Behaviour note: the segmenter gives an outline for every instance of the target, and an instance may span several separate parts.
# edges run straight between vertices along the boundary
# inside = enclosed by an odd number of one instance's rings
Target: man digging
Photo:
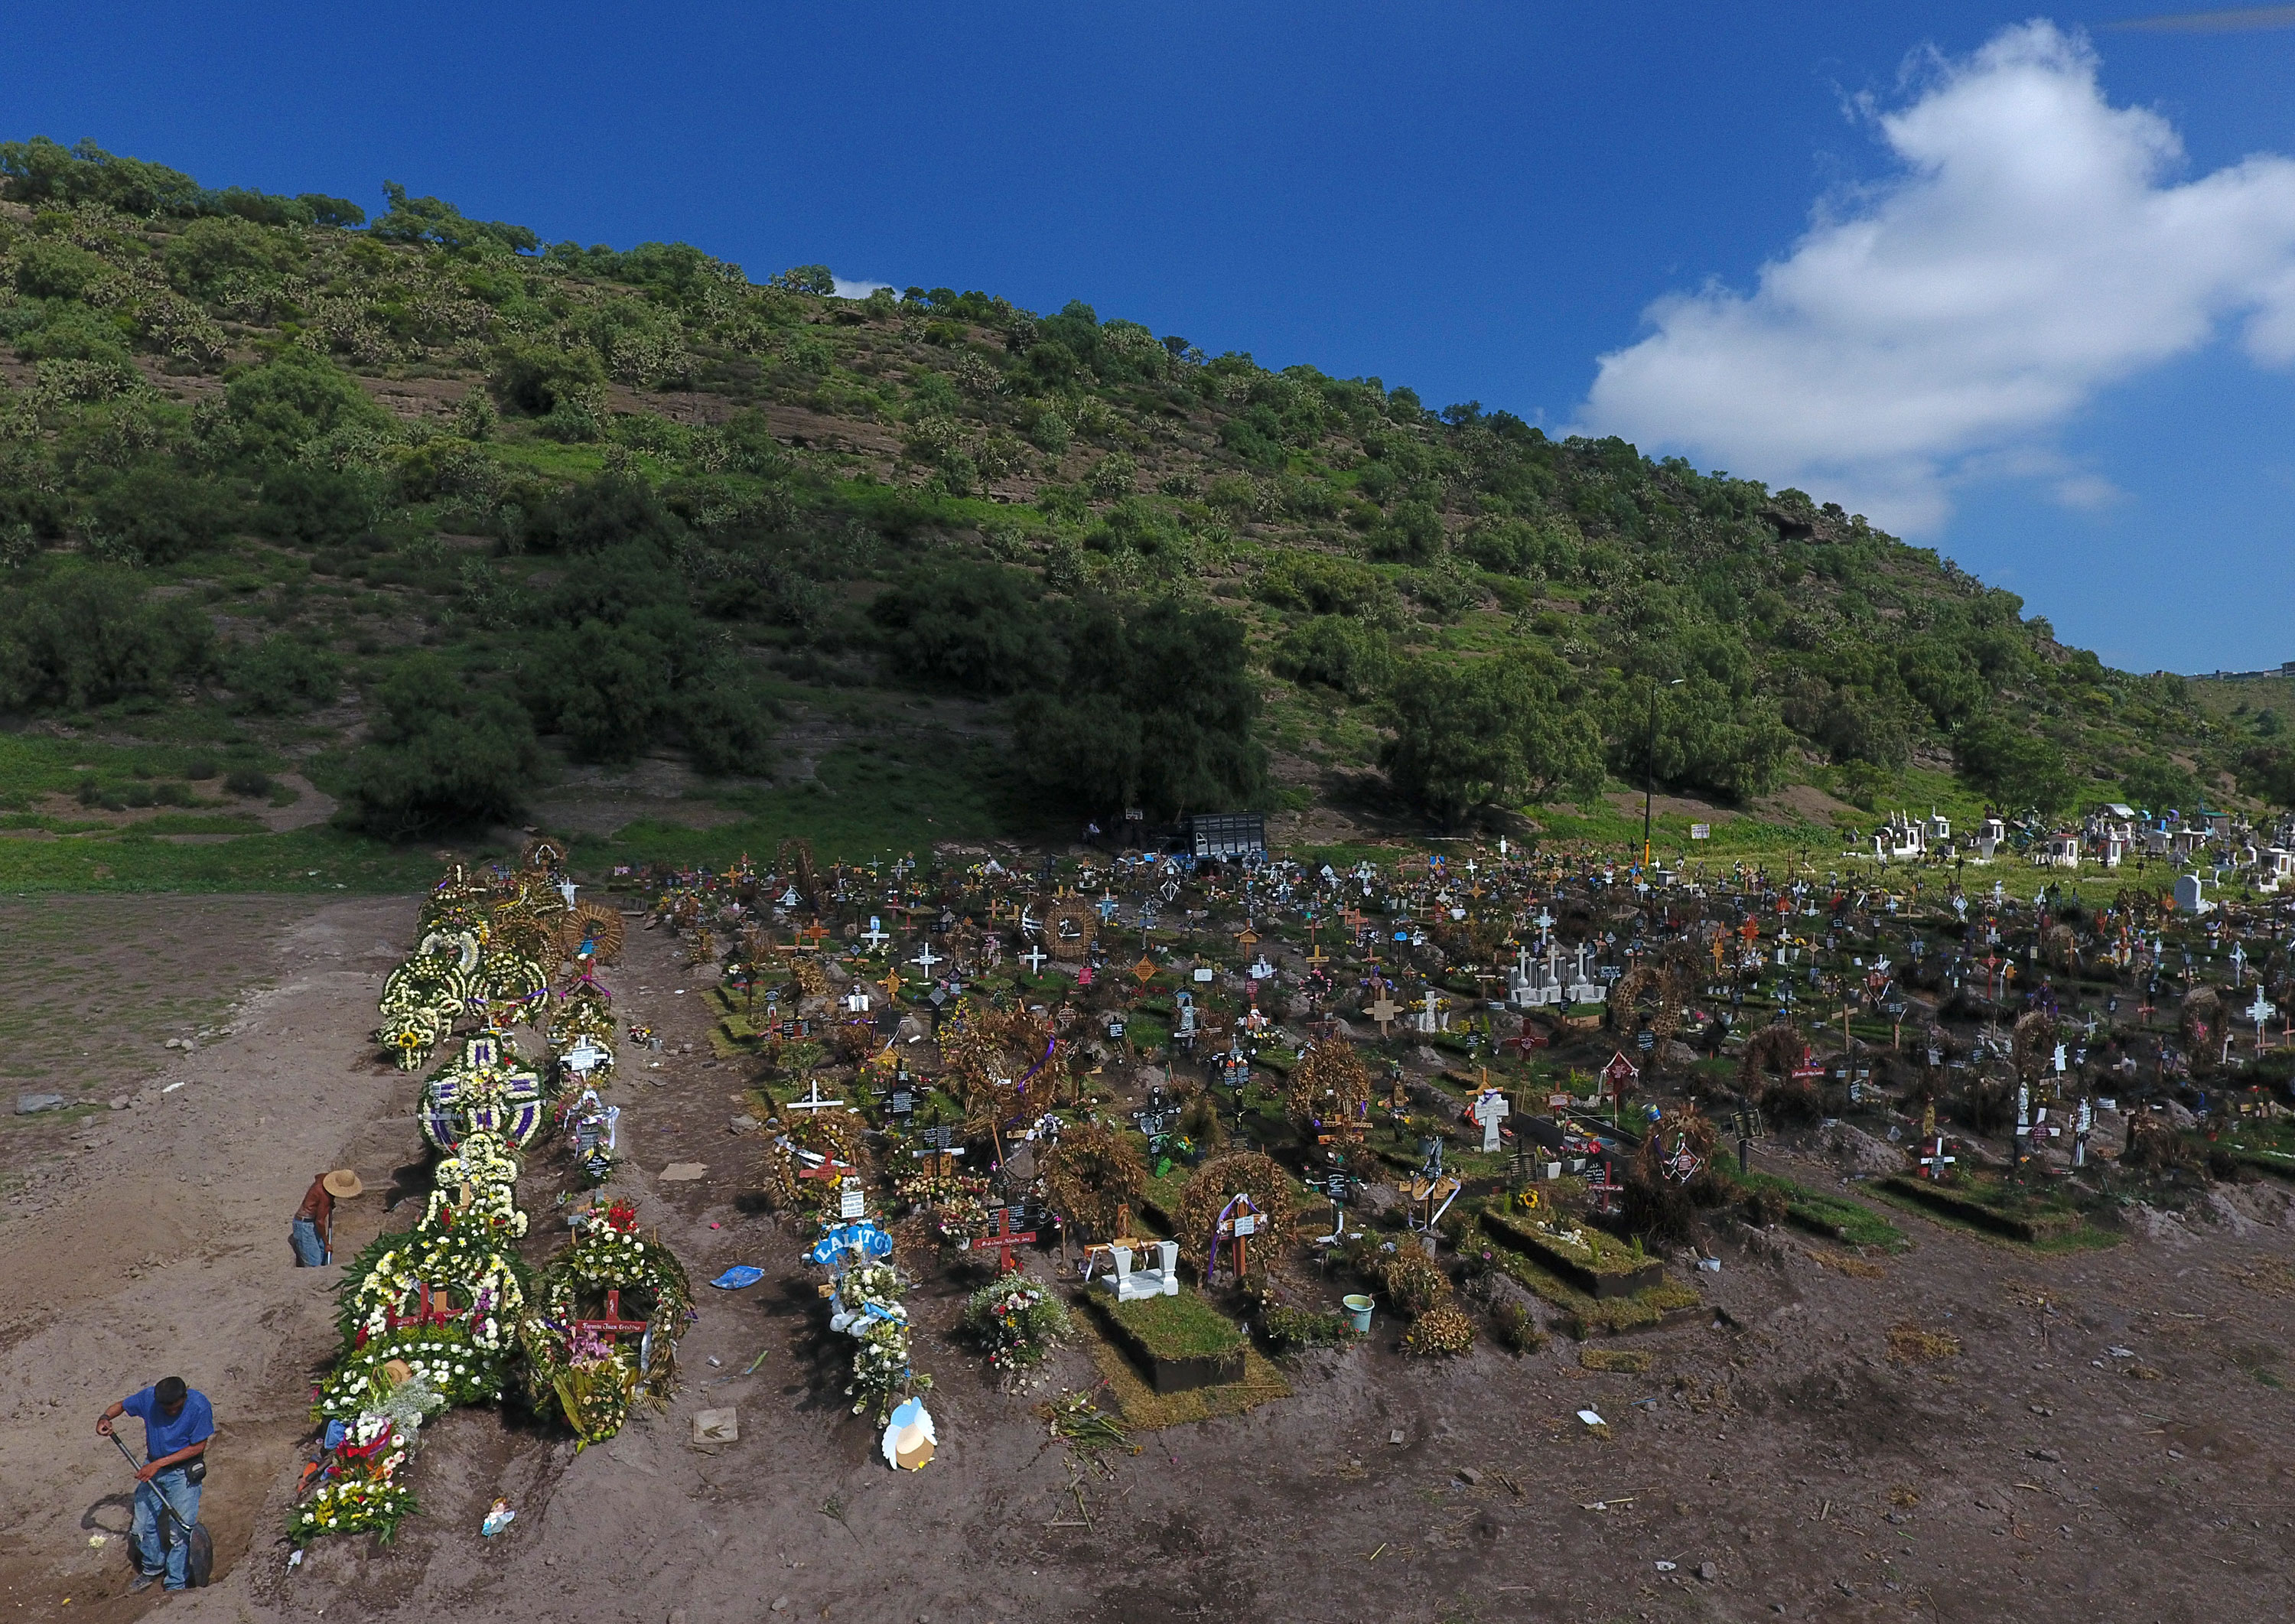
[[[184,1531],[196,1526],[206,1465],[204,1455],[215,1430],[208,1398],[172,1375],[111,1406],[95,1423],[99,1434],[112,1437],[114,1422],[124,1415],[137,1416],[144,1424],[147,1463],[137,1471],[131,1540],[139,1571],[129,1590],[138,1593],[163,1577],[166,1591],[183,1591],[188,1583],[190,1542]],[[162,1498],[179,1521],[168,1539],[161,1539]]]
[[[320,1268],[331,1262],[332,1207],[335,1200],[354,1198],[363,1193],[363,1184],[353,1171],[339,1168],[314,1178],[290,1223],[290,1241],[300,1267]]]

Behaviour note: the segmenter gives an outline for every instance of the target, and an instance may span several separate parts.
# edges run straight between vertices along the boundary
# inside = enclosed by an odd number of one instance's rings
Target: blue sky
[[[1550,427],[1595,428],[1848,504],[2020,592],[2064,635],[2131,669],[2247,668],[2295,657],[2283,615],[2295,574],[2295,31],[2118,30],[2155,7],[2124,4],[2075,16],[1969,5],[1699,4],[1552,5],[764,8],[753,5],[396,5],[352,16],[289,4],[81,5],[18,12],[0,69],[5,133],[94,140],[221,183],[345,194],[372,207],[383,177],[582,242],[687,239],[762,274],[813,261],[855,280],[986,289],[1041,310],[1079,298],[1205,347],[1412,385],[1433,404],[1473,398]]]

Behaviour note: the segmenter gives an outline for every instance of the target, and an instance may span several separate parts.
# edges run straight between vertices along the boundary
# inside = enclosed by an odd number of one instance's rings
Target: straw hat
[[[330,1196],[339,1199],[354,1199],[363,1193],[363,1185],[354,1171],[347,1169],[338,1169],[326,1173],[322,1179],[322,1185]]]

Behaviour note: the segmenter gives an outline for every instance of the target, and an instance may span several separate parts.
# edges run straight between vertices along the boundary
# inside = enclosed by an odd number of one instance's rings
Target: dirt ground
[[[1484,1342],[1461,1361],[1406,1360],[1387,1334],[1294,1367],[1295,1397],[1241,1416],[1142,1435],[1143,1451],[1078,1475],[1021,1396],[1001,1394],[951,1337],[960,1288],[927,1286],[912,1298],[943,1448],[922,1474],[892,1474],[845,1405],[795,1238],[746,1199],[757,1141],[735,1135],[737,1073],[710,1058],[695,987],[660,936],[641,934],[609,980],[624,1018],[653,1023],[670,1051],[622,1076],[626,1189],[701,1280],[742,1261],[772,1271],[757,1288],[705,1295],[674,1405],[587,1452],[492,1412],[460,1411],[429,1426],[412,1478],[423,1507],[394,1546],[323,1544],[292,1571],[280,1529],[302,1453],[310,1379],[334,1351],[329,1312],[337,1271],[291,1268],[285,1222],[314,1170],[355,1165],[370,1194],[343,1207],[336,1246],[347,1257],[383,1222],[396,1175],[420,1162],[412,1079],[369,1057],[373,994],[412,928],[412,900],[306,904],[169,899],[107,903],[106,932],[145,943],[151,975],[193,1000],[168,1019],[223,1032],[187,1054],[146,1037],[82,1057],[52,1034],[101,976],[39,918],[69,902],[2,914],[12,1083],[142,1099],[71,1125],[17,1126],[0,1145],[14,1201],[0,1215],[0,1620],[514,1620],[691,1624],[819,1618],[882,1621],[1509,1620],[2246,1620],[2283,1616],[2295,1498],[2295,1441],[2283,1383],[2295,1375],[2295,1235],[2279,1192],[2242,1188],[2201,1221],[2136,1224],[2116,1248],[2048,1259],[1890,1212],[1915,1244],[1902,1258],[1869,1260],[1785,1232],[1730,1231],[1719,1275],[1694,1274],[1717,1312],[1625,1344],[1656,1356],[1645,1375],[1587,1372],[1569,1338],[1521,1359]],[[203,1513],[218,1550],[215,1587],[177,1597],[126,1596],[127,1470],[91,1426],[110,1400],[172,1371],[211,1394],[221,1425]],[[1904,1363],[1888,1333],[1907,1324],[1959,1339],[1957,1355]],[[739,1442],[696,1448],[694,1410],[737,1406]],[[1092,1384],[1090,1359],[1070,1350],[1046,1391]],[[497,1495],[519,1514],[493,1540],[478,1525]],[[699,1182],[658,1183],[671,1161],[705,1163]],[[1827,1169],[1778,1166],[1834,1188]]]

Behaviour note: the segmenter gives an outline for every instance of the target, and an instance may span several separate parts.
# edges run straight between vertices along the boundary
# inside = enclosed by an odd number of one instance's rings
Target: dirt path
[[[355,1034],[371,1021],[374,988],[412,925],[412,902],[355,901],[306,911],[277,934],[260,970],[272,984],[246,997],[233,1034],[174,1060],[147,1084],[148,1104],[92,1119],[102,1137],[61,1180],[45,1187],[41,1210],[0,1224],[0,1598],[11,1617],[26,1617],[28,1590],[54,1604],[78,1590],[80,1605],[121,1587],[120,1540],[127,1525],[126,1467],[92,1432],[93,1417],[112,1400],[163,1375],[180,1372],[211,1396],[221,1421],[213,1489],[204,1510],[224,1566],[249,1547],[264,1484],[301,1431],[304,1367],[331,1351],[330,1298],[334,1272],[293,1269],[284,1227],[313,1172],[357,1157],[373,1117],[406,1110],[404,1078],[368,1060]],[[349,1211],[372,1229],[380,1202]],[[395,1123],[381,1139],[403,1143]]]
[[[279,1530],[298,1461],[306,1372],[331,1351],[329,1272],[287,1268],[283,1221],[311,1169],[346,1158],[378,1187],[415,1150],[411,1080],[363,1059],[373,987],[405,934],[406,907],[347,902],[286,932],[281,986],[250,1006],[235,1037],[190,1058],[173,1110],[102,1152],[107,1178],[39,1218],[0,1228],[6,1302],[33,1305],[0,1349],[0,1619],[141,1618],[114,1543],[91,1550],[89,1532],[124,1526],[123,1499],[87,1426],[95,1410],[167,1361],[211,1392],[225,1424],[208,1509],[225,1573],[214,1590],[164,1604],[176,1620],[563,1620],[743,1624],[777,1618],[1017,1624],[1030,1620],[2214,1620],[2280,1616],[2295,1507],[2295,1438],[2283,1381],[2295,1380],[2295,1257],[2283,1199],[2240,1192],[2211,1225],[2173,1225],[2108,1251],[2045,1259],[1894,1212],[1915,1250],[1874,1261],[1787,1232],[1729,1231],[1720,1275],[1696,1275],[1719,1314],[1626,1344],[1655,1356],[1646,1375],[1588,1372],[1569,1339],[1520,1360],[1484,1344],[1459,1362],[1408,1361],[1380,1334],[1294,1371],[1297,1397],[1239,1417],[1144,1436],[1144,1450],[1082,1481],[1093,1525],[1077,1528],[1070,1470],[1023,1398],[998,1393],[951,1334],[961,1292],[935,1282],[911,1298],[944,1449],[923,1474],[894,1477],[850,1416],[796,1240],[746,1201],[755,1141],[733,1135],[737,1073],[709,1059],[691,976],[651,934],[608,976],[623,1018],[651,1023],[671,1044],[617,1082],[631,1157],[617,1183],[677,1246],[697,1282],[739,1261],[767,1267],[767,1283],[739,1294],[704,1292],[675,1403],[592,1451],[478,1410],[435,1423],[412,1477],[423,1507],[392,1548],[339,1540],[290,1573]],[[740,1441],[705,1449],[690,1441],[695,1409],[738,1406]],[[1960,1352],[1907,1364],[1888,1334],[1904,1325],[1956,1338]],[[485,1541],[476,1525],[496,1494],[519,1510],[510,1532]],[[1051,1387],[1090,1386],[1090,1360],[1068,1352]],[[658,1183],[669,1161],[706,1163],[699,1182]],[[158,1254],[181,1261],[130,1278],[126,1265]],[[1575,1418],[1589,1407],[1611,1428],[1605,1440]]]

